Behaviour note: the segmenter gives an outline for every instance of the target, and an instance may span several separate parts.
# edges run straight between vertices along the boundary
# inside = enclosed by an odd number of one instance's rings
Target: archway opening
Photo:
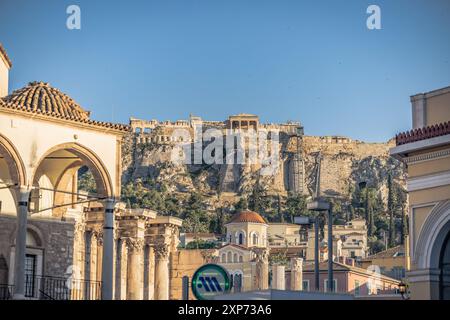
[[[95,155],[77,145],[70,145],[55,148],[46,154],[41,160],[35,171],[33,179],[33,189],[30,204],[30,210],[33,215],[58,217],[63,218],[69,216],[75,217],[83,213],[86,207],[94,203],[98,206],[102,206],[101,201],[102,200],[112,196],[112,191],[111,184],[108,173],[99,160]]]
[[[4,136],[0,135],[0,214],[16,215],[17,209],[16,205],[18,200],[17,193],[18,187],[25,184],[26,179],[23,164],[19,156],[17,151],[10,141]]]
[[[440,283],[439,288],[440,286],[440,299],[445,300],[450,300],[450,232],[448,232],[441,250],[439,263],[440,277],[439,281]]]

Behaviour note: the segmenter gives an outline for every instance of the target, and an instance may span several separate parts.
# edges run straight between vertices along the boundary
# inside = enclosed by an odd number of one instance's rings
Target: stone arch
[[[13,181],[14,181],[20,186],[26,185],[27,183],[25,166],[17,150],[10,140],[1,134],[0,135],[0,153],[4,158],[8,166],[9,172]]]
[[[64,150],[71,152],[78,156],[82,160],[83,164],[87,166],[91,171],[93,175],[96,182],[98,195],[104,197],[112,198],[114,194],[112,185],[113,186],[110,175],[101,159],[91,150],[84,146],[78,143],[64,143],[51,148],[46,152],[42,155],[34,170],[33,175],[33,182],[35,177],[39,174],[40,167],[45,158],[53,153],[57,151]]]
[[[424,223],[420,231],[416,247],[414,251],[414,259],[420,269],[438,269],[441,251],[441,249],[450,230],[450,201],[445,201],[437,204],[431,211]]]
[[[27,235],[28,233],[33,236],[35,240],[38,247],[43,247],[47,240],[43,232],[35,225],[29,222],[27,225]],[[16,244],[17,232],[17,226],[15,226],[11,233],[9,237],[11,246]]]

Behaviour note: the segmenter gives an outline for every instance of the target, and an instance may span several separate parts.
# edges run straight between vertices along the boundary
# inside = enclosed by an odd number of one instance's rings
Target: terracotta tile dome
[[[238,213],[233,216],[229,223],[235,223],[250,222],[255,223],[268,224],[267,223],[263,217],[259,214],[258,213],[253,211],[246,210]]]
[[[86,111],[71,98],[57,89],[52,87],[48,83],[42,82],[30,82],[27,86],[15,91],[11,94],[3,98],[4,102],[13,104],[29,110],[32,110],[42,114],[56,115],[77,120],[85,120],[89,118],[89,112]]]
[[[130,127],[126,125],[92,120],[90,118],[90,112],[84,109],[69,96],[45,82],[39,82],[35,81],[20,89],[16,90],[9,95],[0,99],[0,107],[5,108],[19,112],[31,113],[36,115],[68,121],[73,121],[90,125],[98,126],[125,131],[129,131]]]

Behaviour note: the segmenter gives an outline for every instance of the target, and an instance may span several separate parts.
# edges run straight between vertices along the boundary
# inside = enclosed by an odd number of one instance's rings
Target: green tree
[[[291,218],[291,222],[293,222],[295,216],[312,216],[312,212],[308,210],[307,209],[307,199],[305,195],[290,192],[286,201],[286,210],[288,214],[289,214]]]
[[[388,197],[387,204],[389,216],[389,234],[388,239],[389,243],[389,247],[391,247],[395,246],[395,214],[397,202],[396,193],[394,187],[393,178],[391,174],[389,174],[388,177]]]
[[[91,171],[85,165],[78,170],[78,190],[87,191],[85,192],[91,193],[95,193],[97,192],[97,188],[95,180],[93,175]]]
[[[202,232],[209,232],[211,220],[210,216],[207,212],[204,207],[203,198],[199,193],[192,193],[185,205],[185,209],[183,218],[184,220],[183,228],[185,232],[195,233]]]
[[[235,207],[235,211],[237,212],[245,210],[248,210],[248,202],[246,197],[241,197],[234,207]]]
[[[265,191],[260,181],[259,177],[258,177],[253,190],[249,197],[249,209],[261,214],[264,214],[266,210],[270,207],[270,199],[266,198]]]

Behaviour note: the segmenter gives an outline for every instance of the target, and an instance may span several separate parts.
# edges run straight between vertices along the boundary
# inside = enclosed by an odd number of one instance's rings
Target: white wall
[[[8,95],[8,86],[9,70],[2,58],[0,56],[0,97],[4,97],[4,96]]]
[[[34,172],[39,162],[47,151],[56,146],[65,143],[77,143],[91,150],[100,158],[109,174],[112,186],[114,192],[116,192],[116,182],[118,170],[116,161],[117,143],[117,136],[111,133],[108,133],[106,128],[102,131],[92,130],[75,126],[69,123],[63,124],[33,118],[31,114],[27,115],[9,114],[2,112],[0,115],[0,133],[10,140],[18,151],[26,169],[27,181],[31,186]]]

